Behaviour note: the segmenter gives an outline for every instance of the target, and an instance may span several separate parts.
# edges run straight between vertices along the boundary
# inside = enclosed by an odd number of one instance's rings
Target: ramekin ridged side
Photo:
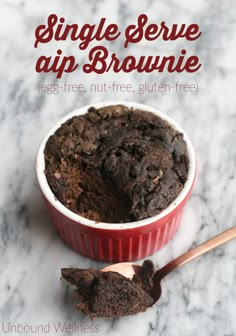
[[[84,226],[78,222],[74,222],[61,214],[46,201],[53,222],[60,236],[64,241],[68,245],[73,249],[82,255],[96,260],[110,262],[116,262],[129,261],[141,259],[151,255],[156,251],[162,248],[168,241],[172,239],[177,230],[180,223],[183,212],[183,206],[176,210],[176,212],[161,222],[155,222],[139,228],[125,231],[105,230],[90,228]]]

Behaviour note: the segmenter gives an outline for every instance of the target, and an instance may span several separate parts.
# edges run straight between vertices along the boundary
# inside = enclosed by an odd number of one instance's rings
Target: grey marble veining
[[[163,282],[163,295],[158,304],[145,313],[136,316],[109,320],[91,320],[75,311],[76,300],[71,289],[60,281],[60,268],[65,266],[100,267],[104,264],[79,256],[61,241],[53,227],[38,189],[34,169],[36,151],[43,136],[59,118],[77,107],[97,101],[118,99],[141,102],[159,108],[179,122],[189,135],[195,148],[198,161],[198,174],[192,197],[187,205],[181,225],[174,239],[166,246],[151,257],[156,267],[160,267],[181,253],[236,224],[235,206],[236,202],[236,96],[235,91],[236,69],[236,6],[234,0],[216,1],[157,1],[125,1],[121,0],[79,1],[39,1],[2,0],[0,4],[0,51],[0,150],[1,154],[0,195],[0,334],[17,335],[14,330],[7,329],[18,324],[36,328],[34,334],[66,335],[91,334],[103,335],[192,336],[236,336],[236,249],[234,240],[170,274]],[[184,40],[173,43],[142,43],[130,47],[130,53],[141,54],[178,54],[183,47],[191,54],[198,54],[202,64],[201,70],[194,74],[142,73],[116,74],[114,78],[119,82],[138,84],[146,82],[153,83],[197,82],[199,87],[198,93],[158,93],[148,92],[141,94],[102,92],[81,94],[75,93],[43,94],[38,92],[38,82],[56,83],[54,75],[35,74],[34,67],[38,55],[52,53],[58,46],[53,42],[37,49],[33,48],[35,27],[46,20],[50,13],[57,13],[72,22],[96,22],[102,15],[124,27],[134,22],[140,13],[146,13],[152,21],[174,23],[198,23],[202,32],[201,39],[188,44]],[[110,83],[114,80],[112,72],[98,76],[93,74],[85,75],[79,71],[64,76],[58,82],[84,83],[88,86],[93,83]],[[108,46],[121,57],[127,53],[123,48],[121,39]],[[76,53],[74,44],[63,43],[63,52]],[[71,326],[69,331],[57,329],[59,323]],[[81,63],[88,55],[82,52],[79,56]]]

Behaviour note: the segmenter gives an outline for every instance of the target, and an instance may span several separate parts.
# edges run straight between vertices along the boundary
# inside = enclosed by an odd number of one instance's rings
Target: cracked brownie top
[[[173,129],[168,123],[152,113],[127,107],[122,105],[116,105],[103,107],[98,109],[91,107],[85,115],[73,117],[66,122],[49,138],[45,147],[45,171],[48,182],[53,192],[60,202],[72,211],[90,219],[110,223],[118,223],[135,221],[158,214],[170,204],[178,195],[183,188],[188,175],[189,163],[186,144],[182,134]]]

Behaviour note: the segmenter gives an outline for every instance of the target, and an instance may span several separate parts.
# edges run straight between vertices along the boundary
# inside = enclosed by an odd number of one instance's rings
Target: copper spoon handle
[[[156,272],[156,275],[161,279],[175,269],[194,259],[219,246],[229,241],[234,238],[236,238],[236,225],[220,234],[200,245],[195,247],[189,251],[183,254],[167,264]]]

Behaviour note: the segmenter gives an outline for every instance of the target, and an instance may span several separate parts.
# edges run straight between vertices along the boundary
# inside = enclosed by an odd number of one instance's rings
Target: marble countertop
[[[216,1],[155,1],[93,0],[81,1],[51,1],[2,0],[0,4],[1,19],[0,24],[1,54],[0,71],[0,150],[1,154],[0,195],[0,334],[17,335],[95,335],[200,336],[236,336],[236,244],[234,240],[173,272],[163,282],[163,294],[158,304],[146,312],[136,316],[106,320],[100,319],[92,321],[75,310],[76,301],[72,290],[60,280],[60,268],[70,266],[85,268],[90,267],[101,267],[105,264],[82,257],[66,246],[56,233],[38,189],[34,168],[36,152],[44,135],[60,117],[83,105],[106,100],[124,100],[141,102],[156,107],[175,119],[188,132],[196,151],[198,166],[197,179],[191,199],[188,203],[180,228],[172,241],[151,257],[156,267],[162,266],[185,251],[236,224],[235,206],[236,202],[236,100],[235,88],[236,76],[236,5],[234,0]],[[190,53],[197,54],[201,60],[202,68],[194,74],[160,73],[119,73],[115,75],[111,72],[99,76],[94,74],[86,75],[81,72],[66,74],[57,82],[52,74],[37,74],[34,70],[36,59],[42,54],[52,54],[56,48],[53,43],[34,50],[34,31],[37,25],[44,23],[51,12],[65,17],[71,22],[95,22],[103,16],[123,27],[134,22],[140,13],[146,13],[152,21],[174,23],[198,23],[202,32],[202,37],[187,46],[185,41],[166,43],[142,43],[131,48],[132,52],[142,55],[165,54],[178,54],[180,49],[186,47]],[[178,82],[198,85],[198,92],[92,92],[89,88],[85,93],[71,92],[47,93],[38,91],[39,82],[46,84],[82,83],[88,88],[93,84],[111,83],[114,79],[118,82],[132,85],[163,83],[174,85]],[[116,41],[112,49],[123,57],[122,42]],[[74,52],[74,45],[63,43],[65,52]]]

